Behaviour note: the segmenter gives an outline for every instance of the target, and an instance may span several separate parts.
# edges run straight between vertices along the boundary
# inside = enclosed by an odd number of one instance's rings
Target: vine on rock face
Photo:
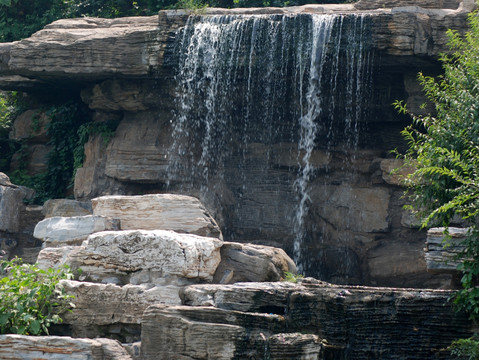
[[[463,244],[466,248],[458,256],[460,263],[458,268],[462,273],[462,290],[458,291],[454,300],[457,310],[467,312],[473,320],[479,317],[479,290],[478,286],[479,270],[479,226],[478,222],[479,208],[479,16],[476,11],[469,15],[470,30],[463,37],[457,32],[449,30],[449,53],[441,55],[440,59],[443,64],[444,74],[436,79],[420,74],[418,78],[428,99],[435,107],[435,115],[417,116],[412,113],[413,123],[401,132],[408,143],[409,149],[404,157],[406,165],[417,169],[405,179],[412,210],[416,211],[424,227],[443,225],[447,229],[453,217],[457,214],[470,225],[468,235]],[[456,342],[453,347],[454,354],[468,354],[472,360],[477,358],[474,354],[478,352],[479,344],[475,338]],[[407,112],[406,105],[398,101],[394,105],[402,114]]]
[[[11,261],[0,260],[0,334],[40,335],[49,333],[48,328],[53,324],[57,324],[63,322],[59,315],[75,306],[69,301],[74,297],[65,293],[62,287],[58,286],[60,279],[72,279],[73,275],[68,268],[42,270],[35,265],[23,264],[20,258],[16,258]]]
[[[20,162],[22,166],[9,174],[12,182],[16,184],[26,186],[35,190],[35,197],[31,200],[33,203],[42,204],[47,200],[53,198],[63,198],[69,188],[73,185],[72,181],[74,170],[74,155],[77,151],[78,143],[78,131],[81,125],[91,120],[86,112],[83,105],[78,102],[72,100],[63,104],[50,106],[45,112],[46,116],[50,119],[46,129],[50,139],[47,144],[51,146],[51,150],[48,155],[47,166],[47,171],[43,173],[33,175],[29,175],[26,168],[27,160]],[[23,144],[20,149],[20,153],[24,148],[25,157],[29,157],[28,148],[28,144]]]

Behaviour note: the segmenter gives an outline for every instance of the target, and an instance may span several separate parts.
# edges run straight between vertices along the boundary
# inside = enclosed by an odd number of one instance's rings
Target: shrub
[[[479,106],[479,16],[476,11],[469,15],[470,30],[463,36],[457,32],[448,30],[449,52],[441,56],[444,74],[437,79],[419,74],[418,78],[428,99],[435,106],[435,113],[424,116],[416,116],[412,113],[413,123],[404,130],[403,134],[409,145],[409,149],[405,156],[406,164],[417,169],[405,179],[412,208],[417,211],[424,227],[441,225],[447,228],[454,216],[458,215],[470,224],[468,235],[463,243],[465,249],[457,256],[460,263],[458,268],[462,273],[462,289],[457,292],[454,301],[457,309],[468,313],[473,320],[479,316],[479,289],[477,285],[479,277]],[[479,344],[475,338],[456,341],[453,348],[456,355],[468,354],[473,358],[477,358]],[[408,112],[403,102],[395,102],[396,108],[403,112]]]
[[[34,265],[22,263],[21,259],[16,258],[11,261],[0,261],[0,268],[4,277],[0,279],[0,334],[7,334],[39,335],[48,334],[48,329],[51,324],[57,324],[63,322],[59,315],[74,305],[68,301],[73,296],[65,294],[63,290],[57,286],[61,279],[71,279],[72,275],[68,268],[43,270]]]

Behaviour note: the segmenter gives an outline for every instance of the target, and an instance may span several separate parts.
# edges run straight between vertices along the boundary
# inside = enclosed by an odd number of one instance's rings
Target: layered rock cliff
[[[154,17],[107,19],[82,18],[56,21],[26,40],[0,45],[0,88],[23,90],[38,98],[80,96],[90,109],[93,121],[117,120],[119,125],[112,140],[106,146],[100,136],[92,136],[85,146],[85,162],[77,172],[74,191],[76,199],[90,199],[99,195],[177,192],[199,197],[217,219],[227,240],[254,242],[281,247],[297,260],[306,274],[332,282],[377,285],[437,287],[449,287],[450,275],[428,274],[423,254],[425,236],[402,209],[404,202],[398,178],[389,172],[399,165],[390,157],[389,150],[404,147],[399,132],[409,120],[398,115],[390,105],[395,99],[406,99],[414,112],[424,100],[415,79],[418,70],[433,75],[441,72],[436,55],[446,49],[446,29],[465,30],[467,15],[475,4],[471,1],[376,2],[362,0],[356,4],[338,5],[312,5],[288,8],[244,9],[209,9],[197,15],[181,11],[165,11]],[[244,40],[238,39],[233,68],[222,68],[228,76],[208,73],[211,69],[202,65],[202,83],[187,110],[206,114],[214,108],[214,123],[185,119],[186,127],[180,127],[182,106],[191,100],[185,84],[181,85],[181,44],[193,37],[203,21],[210,24],[244,24]],[[321,112],[309,128],[304,124],[303,108],[314,110],[306,95],[314,81],[293,82],[299,77],[299,55],[288,55],[284,68],[268,52],[260,56],[260,47],[245,39],[269,39],[267,51],[280,51],[270,44],[281,43],[287,54],[299,54],[298,48],[309,41],[300,35],[310,30],[322,36],[327,49],[337,49],[337,53],[326,53],[324,62],[337,58],[337,65],[325,65],[322,75],[332,86],[321,89],[324,107],[335,107],[330,118]],[[284,38],[280,42],[254,32],[262,21]],[[208,99],[211,84],[217,84],[224,89]],[[305,146],[308,130],[314,129],[311,147]],[[314,79],[313,70],[304,70],[305,78]],[[304,57],[311,56],[311,46],[305,45]],[[285,34],[297,34],[289,43]],[[324,32],[326,22],[331,25],[330,32]],[[215,60],[206,56],[205,65]],[[352,28],[356,37],[347,37]],[[354,81],[358,74],[367,78]]]

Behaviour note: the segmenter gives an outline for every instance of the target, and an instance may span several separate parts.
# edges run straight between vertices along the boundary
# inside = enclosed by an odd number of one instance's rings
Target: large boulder
[[[296,273],[297,269],[294,263],[288,255],[281,249],[273,247],[257,245],[225,242],[221,249],[221,262],[216,271],[213,282],[226,284],[240,282],[249,282],[278,281],[285,277],[285,272]]]
[[[168,282],[193,280],[211,282],[221,260],[220,249],[223,243],[219,239],[202,237],[189,234],[179,234],[171,231],[159,230],[130,230],[126,231],[107,231],[93,234],[79,247],[63,247],[52,250],[47,248],[41,251],[38,258],[38,264],[42,269],[67,263],[75,272],[78,268],[82,270],[82,279],[95,282],[110,282],[120,284],[129,284],[154,283],[163,285]]]
[[[209,237],[222,238],[221,230],[207,210],[198,199],[189,196],[169,194],[151,194],[153,195],[133,196],[104,196],[96,198],[92,200],[93,210],[94,215],[104,216],[120,220],[120,226],[122,230],[134,230],[138,229],[147,230],[170,230],[182,233],[186,233]]]
[[[56,336],[35,336],[13,335],[0,335],[0,359],[23,360],[36,360],[40,359],[47,360],[62,360],[66,359],[85,360],[124,360],[133,359],[118,341],[107,339],[75,339],[70,337]]]

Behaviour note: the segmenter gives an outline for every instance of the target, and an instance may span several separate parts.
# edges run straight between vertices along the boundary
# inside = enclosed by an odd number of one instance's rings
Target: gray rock
[[[152,305],[144,312],[142,324],[141,352],[143,360],[164,359],[205,359],[262,358],[267,358],[265,351],[267,339],[275,332],[280,333],[285,327],[284,318],[278,315],[268,314],[251,314],[212,308],[179,306],[175,307],[166,307],[159,305]]]
[[[460,262],[455,257],[466,248],[462,243],[466,238],[468,230],[467,228],[461,228],[449,227],[448,232],[449,238],[445,233],[445,228],[439,227],[441,228],[432,228],[428,230],[427,235],[425,253],[425,259],[428,271],[435,272],[450,272],[455,273],[459,270],[456,269]]]
[[[70,199],[51,199],[46,201],[43,205],[43,209],[42,211],[45,217],[48,218],[57,216],[64,217],[81,216],[92,215],[92,209],[91,202],[85,201],[78,201]]]
[[[69,337],[51,336],[34,336],[12,335],[0,335],[0,358],[4,359],[19,360],[36,360],[40,358],[47,360],[62,360],[66,359],[79,360],[127,360],[132,358],[118,341],[107,339],[74,339]]]
[[[111,337],[113,332],[127,333],[130,327],[140,326],[142,314],[149,305],[157,304],[180,305],[179,287],[174,285],[156,286],[148,286],[126,285],[122,287],[111,284],[101,284],[68,280],[62,280],[59,285],[67,294],[75,296],[71,301],[75,306],[71,311],[60,314],[64,324],[70,328],[74,337]],[[139,334],[135,340],[139,340]]]
[[[213,282],[226,284],[238,282],[249,282],[278,281],[285,277],[285,272],[296,273],[296,266],[289,256],[281,249],[272,247],[257,245],[225,242],[221,249],[221,262],[216,271]]]
[[[222,238],[221,230],[207,210],[198,199],[189,196],[169,194],[151,194],[153,195],[133,196],[105,196],[93,199],[92,202],[94,214],[120,220],[120,225],[122,230],[133,230],[137,229],[148,230],[170,230],[182,233],[186,233],[218,238]]]
[[[54,247],[68,245],[80,245],[91,234],[98,232],[109,230],[119,230],[119,220],[109,218],[101,216],[89,215],[85,216],[61,217],[57,216],[48,218],[41,221],[37,224],[34,230],[33,236],[44,241],[45,246],[50,247]]]
[[[147,283],[165,284],[166,279],[175,280],[181,278],[211,282],[214,274],[220,262],[220,249],[222,242],[218,239],[202,237],[189,234],[179,234],[171,231],[157,230],[152,231],[138,230],[108,231],[92,234],[82,245],[75,248],[69,247],[63,247],[52,250],[48,248],[41,250],[38,259],[38,264],[43,268],[65,264],[70,265],[73,270],[82,269],[82,279],[94,282],[102,282],[113,277],[119,279],[121,284],[127,284],[131,281],[136,284]]]
[[[25,190],[19,187],[9,185],[7,186],[0,185],[0,231],[4,231],[12,233],[18,232],[20,229],[21,218],[20,214],[25,207],[23,201],[27,194]],[[4,182],[8,184],[8,177],[4,178]]]
[[[232,285],[192,285],[184,288],[184,303],[193,305],[193,309],[178,307],[167,309],[152,307],[145,312],[144,319],[145,325],[143,339],[147,340],[142,348],[151,356],[150,349],[168,348],[167,341],[176,337],[172,346],[185,345],[180,353],[187,359],[199,355],[189,348],[189,337],[197,325],[206,341],[210,338],[220,338],[220,343],[228,340],[219,333],[227,325],[239,326],[236,341],[228,343],[239,355],[247,349],[253,351],[265,345],[263,341],[242,343],[244,333],[241,328],[246,328],[248,335],[262,333],[266,340],[283,333],[313,334],[324,340],[323,358],[364,360],[374,358],[402,359],[415,357],[419,359],[434,358],[456,338],[467,337],[475,330],[465,314],[454,312],[449,299],[453,291],[355,287],[347,287],[328,284],[309,278],[297,284],[287,283],[240,283]],[[275,324],[267,323],[262,315],[255,322],[249,316],[259,313],[276,314],[280,317]],[[224,312],[207,311],[204,306],[214,306]],[[181,330],[172,328],[171,324],[176,321]],[[286,325],[287,331],[280,329]],[[220,327],[214,328],[215,322]],[[150,343],[155,338],[155,344]]]

